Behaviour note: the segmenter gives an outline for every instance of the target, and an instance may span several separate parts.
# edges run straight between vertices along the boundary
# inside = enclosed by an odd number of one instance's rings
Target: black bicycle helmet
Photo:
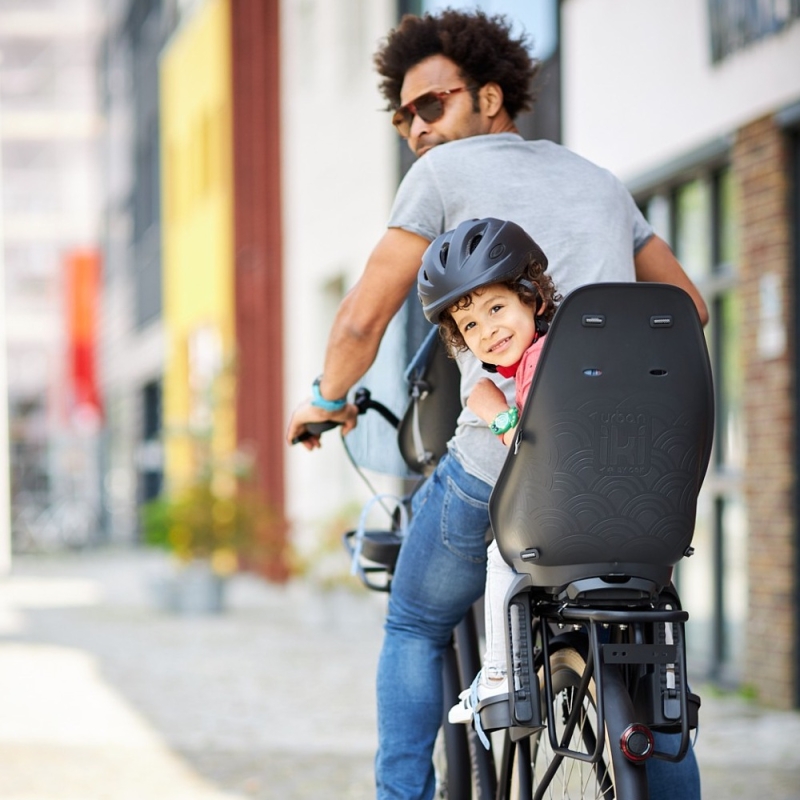
[[[531,237],[517,223],[491,218],[465,220],[454,229],[439,236],[426,249],[418,275],[418,292],[425,316],[430,323],[438,324],[442,313],[468,293],[483,286],[512,280],[523,272],[532,259],[539,262],[544,270],[547,266],[547,257]]]

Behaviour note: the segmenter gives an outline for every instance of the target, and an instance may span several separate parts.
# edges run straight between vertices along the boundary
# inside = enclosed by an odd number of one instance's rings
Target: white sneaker
[[[467,724],[473,722],[474,710],[478,703],[491,697],[508,694],[508,683],[507,678],[497,682],[485,683],[482,679],[482,673],[479,672],[471,686],[460,693],[458,702],[448,711],[448,721],[452,724]]]

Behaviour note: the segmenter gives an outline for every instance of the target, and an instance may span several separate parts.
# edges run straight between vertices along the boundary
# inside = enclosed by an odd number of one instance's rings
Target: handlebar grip
[[[312,422],[306,424],[306,431],[305,431],[292,439],[292,445],[305,441],[313,436],[318,436],[325,432],[341,425],[341,423],[334,421],[323,421],[321,422]]]

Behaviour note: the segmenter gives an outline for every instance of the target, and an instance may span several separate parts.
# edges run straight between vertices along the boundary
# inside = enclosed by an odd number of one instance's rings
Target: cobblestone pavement
[[[5,800],[244,800],[251,798],[365,800],[372,797],[372,761],[375,744],[374,675],[380,642],[384,598],[362,591],[321,592],[299,582],[280,589],[251,576],[236,576],[229,587],[229,612],[218,616],[191,617],[166,614],[154,609],[150,588],[167,567],[161,555],[147,550],[69,556],[16,558],[12,577],[0,581],[0,795]],[[736,698],[721,698],[704,691],[698,746],[705,800],[800,800],[800,713],[766,711]]]

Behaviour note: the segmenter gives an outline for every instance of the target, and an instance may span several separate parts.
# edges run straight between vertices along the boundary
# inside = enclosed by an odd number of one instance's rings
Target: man
[[[448,10],[436,15],[406,16],[375,55],[383,93],[394,110],[393,123],[418,158],[399,188],[386,231],[372,252],[359,281],[343,300],[330,333],[322,375],[312,386],[312,398],[294,410],[287,433],[288,441],[306,430],[307,423],[332,419],[343,423],[345,433],[355,425],[355,409],[345,401],[347,393],[372,364],[387,326],[414,285],[422,257],[431,240],[466,219],[490,217],[513,220],[528,231],[550,257],[549,272],[563,296],[581,284],[605,281],[663,281],[682,287],[692,296],[704,324],[708,316],[704,302],[665,242],[655,236],[625,188],[607,172],[552,142],[525,142],[518,134],[512,118],[531,104],[529,85],[537,67],[528,54],[524,39],[514,39],[504,18]],[[378,798],[431,798],[435,789],[430,753],[442,718],[441,655],[453,628],[484,588],[489,495],[507,452],[485,424],[465,408],[447,454],[415,497],[413,520],[395,572],[377,681],[379,745],[376,767]],[[699,783],[693,754],[666,776],[651,777],[651,797],[699,798]],[[485,374],[476,359],[460,358],[463,398]],[[513,403],[513,381],[498,378],[498,384]],[[320,445],[318,436],[304,443],[310,450]]]

